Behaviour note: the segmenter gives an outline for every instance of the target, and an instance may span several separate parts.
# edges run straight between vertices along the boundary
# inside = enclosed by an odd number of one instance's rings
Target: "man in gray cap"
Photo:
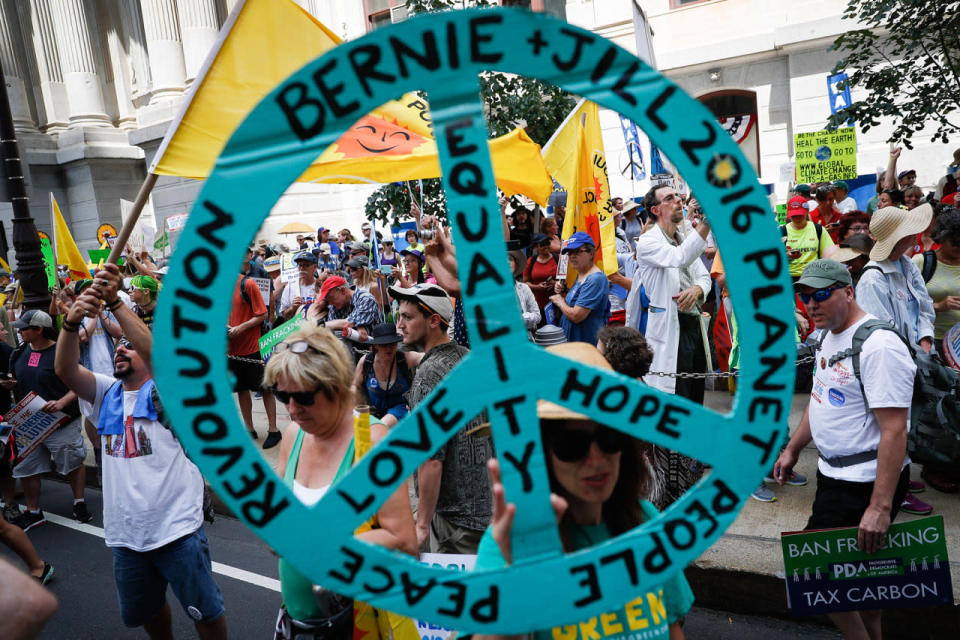
[[[27,510],[13,522],[26,531],[46,521],[40,505],[41,475],[53,470],[67,477],[74,495],[73,518],[82,523],[89,522],[92,518],[84,501],[86,451],[81,429],[80,411],[76,395],[56,374],[54,365],[56,349],[52,317],[42,310],[29,310],[12,325],[19,332],[24,345],[13,352],[10,363],[12,378],[0,382],[5,389],[13,389],[15,400],[21,401],[32,392],[45,401],[41,411],[48,413],[65,413],[69,419],[54,431],[14,467],[13,476],[20,479],[24,492]]]
[[[478,418],[462,428],[427,461],[418,470],[418,487],[417,534],[419,546],[435,553],[476,553],[480,539],[489,524],[492,511],[492,493],[486,463],[492,455],[492,445],[489,434],[474,430],[485,418]],[[447,330],[453,318],[454,306],[446,292],[438,285],[421,283],[408,288],[393,286],[389,288],[390,294],[399,301],[399,315],[397,326],[405,344],[421,346],[424,354],[406,397],[411,410],[440,383],[443,377],[468,353],[467,349],[450,340]]]
[[[795,287],[818,329],[823,330],[814,370],[813,388],[806,411],[795,433],[775,464],[774,475],[780,485],[788,479],[801,451],[813,440],[819,452],[817,490],[807,530],[841,527],[858,527],[858,546],[870,554],[881,547],[890,524],[899,511],[908,487],[910,460],[906,453],[907,424],[916,366],[904,342],[887,326],[867,333],[859,354],[860,373],[858,381],[852,354],[853,338],[861,326],[878,319],[859,308],[848,269],[832,259],[819,259],[807,265]],[[880,610],[829,614],[845,637],[880,637]]]

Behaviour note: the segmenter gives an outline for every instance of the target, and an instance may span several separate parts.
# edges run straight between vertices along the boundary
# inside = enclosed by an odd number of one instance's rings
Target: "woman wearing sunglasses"
[[[352,414],[355,404],[351,385],[354,373],[353,358],[332,332],[322,327],[309,326],[293,333],[276,348],[266,367],[264,383],[285,406],[293,421],[284,434],[276,471],[292,489],[295,496],[308,506],[317,503],[329,488],[347,472],[354,460],[354,431]],[[283,602],[277,629],[291,629],[305,636],[309,630],[326,624],[345,625],[343,637],[349,637],[352,622],[351,603],[343,603],[333,596],[323,604],[313,594],[311,582],[281,558],[279,568]],[[417,556],[416,536],[406,484],[398,488],[376,513],[377,527],[357,536],[369,543]],[[388,432],[379,420],[371,417],[371,433],[374,445]],[[292,638],[292,633],[277,636]]]
[[[640,442],[614,429],[599,425],[586,417],[546,401],[539,401],[537,409],[552,493],[551,501],[558,516],[558,527],[564,551],[568,553],[594,546],[628,531],[657,515],[656,507],[644,499],[652,482],[651,474],[641,458]],[[693,593],[681,572],[661,585],[625,595],[626,605],[580,624],[605,633],[604,638],[629,638],[638,626],[636,603],[646,612],[651,602],[662,604],[667,613],[665,617],[646,616],[644,628],[649,637],[683,639],[682,620],[693,604]],[[497,461],[489,462],[494,496],[492,524],[481,540],[475,570],[492,570],[512,563],[510,533],[517,505],[507,503]],[[595,347],[582,343],[567,343],[548,347],[549,351],[597,368],[612,369]],[[534,640],[545,640],[569,635],[563,627],[534,631]],[[478,638],[501,638],[505,636],[474,636]]]

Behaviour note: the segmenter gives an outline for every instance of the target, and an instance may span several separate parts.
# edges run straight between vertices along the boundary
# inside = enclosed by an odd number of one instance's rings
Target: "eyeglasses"
[[[136,350],[128,339],[122,339],[117,342],[117,347],[122,347],[127,350],[134,351]]]
[[[822,303],[829,299],[834,291],[845,288],[847,285],[838,285],[836,286],[817,290],[810,293],[800,293],[798,294],[801,300],[804,304],[808,304],[811,300],[811,299],[819,303]]]
[[[296,354],[301,354],[310,351],[317,354],[321,352],[311,345],[306,341],[296,341],[294,342],[281,342],[275,346],[274,351],[278,354],[288,350]]]
[[[291,400],[295,400],[300,406],[311,406],[315,404],[316,394],[324,390],[323,386],[310,391],[289,392],[280,390],[276,387],[272,387],[268,390],[273,393],[274,397],[283,404],[288,404]]]
[[[600,426],[592,432],[577,430],[550,429],[548,439],[549,447],[560,461],[570,463],[579,461],[587,457],[592,442],[596,442],[602,453],[613,454],[621,452],[626,445],[628,436],[616,430],[604,426]]]
[[[849,231],[862,232],[869,232],[869,225],[852,225],[849,227]]]

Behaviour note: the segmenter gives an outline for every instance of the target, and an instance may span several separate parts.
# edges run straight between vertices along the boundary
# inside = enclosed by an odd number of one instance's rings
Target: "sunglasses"
[[[603,453],[612,454],[620,452],[626,447],[628,436],[612,428],[601,426],[591,432],[576,430],[551,429],[548,436],[549,447],[560,461],[570,463],[579,461],[587,457],[592,442],[596,442],[598,447]]]
[[[122,339],[117,342],[117,348],[122,347],[127,350],[135,351],[133,345],[126,339]]]
[[[317,354],[321,352],[306,341],[295,341],[293,342],[281,342],[280,344],[276,345],[274,349],[275,353],[281,353],[288,350],[296,354],[301,354],[310,351]]]
[[[799,297],[804,304],[808,304],[811,300],[811,299],[819,303],[822,303],[829,299],[834,291],[845,288],[846,285],[839,285],[837,286],[831,287],[824,289],[817,290],[811,293],[798,293]]]
[[[290,392],[279,390],[275,386],[269,388],[275,398],[283,404],[288,404],[291,400],[295,400],[300,406],[313,406],[316,398],[316,394],[323,391],[323,387],[319,387],[311,391],[306,391]]]

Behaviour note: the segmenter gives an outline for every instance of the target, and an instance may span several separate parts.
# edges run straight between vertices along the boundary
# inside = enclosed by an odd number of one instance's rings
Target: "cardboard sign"
[[[41,410],[47,401],[40,397],[34,392],[30,392],[11,409],[5,417],[7,423],[14,427],[14,435],[18,456],[15,462],[14,466],[24,459],[60,426],[69,422],[70,418],[67,414],[60,412],[48,413]]]
[[[265,305],[268,309],[270,313],[270,296],[272,281],[270,278],[251,278],[257,285],[259,289]]]
[[[180,231],[184,228],[188,218],[188,214],[184,213],[182,214],[177,214],[169,216],[165,219],[165,224],[166,230],[172,233]]]
[[[272,330],[259,339],[259,346],[261,357],[266,361],[272,354],[274,347],[281,342],[290,334],[297,330],[304,319],[299,316],[295,316]]]
[[[428,14],[377,30],[335,48],[302,67],[264,97],[234,133],[199,194],[171,264],[154,324],[155,350],[169,355],[155,362],[157,384],[181,444],[231,510],[310,581],[371,605],[464,632],[518,633],[582,621],[623,606],[625,594],[655,591],[717,540],[776,457],[785,432],[794,382],[793,295],[784,253],[765,192],[750,165],[710,111],[630,53],[594,33],[539,13],[502,8]],[[303,505],[265,463],[237,415],[226,369],[226,323],[238,265],[255,230],[292,182],[360,117],[409,88],[428,93],[460,273],[465,317],[472,351],[397,425],[311,508]],[[740,317],[743,357],[734,409],[724,415],[624,376],[559,357],[528,341],[508,263],[477,75],[491,69],[536,78],[587,98],[635,121],[674,164],[708,213],[724,257],[734,308],[755,310]],[[513,565],[499,570],[463,573],[431,568],[402,555],[355,539],[353,534],[433,452],[486,409],[508,500],[518,505],[512,535]],[[627,434],[696,458],[713,469],[665,513],[596,547],[564,554],[556,526],[536,408],[541,397]]]
[[[420,553],[420,562],[434,567],[465,572],[473,571],[478,556],[466,554],[454,554]],[[416,620],[416,626],[421,640],[447,640],[456,630],[422,620]]]
[[[795,615],[812,615],[847,611],[949,605],[953,604],[953,594],[942,515],[890,525],[884,548],[870,555],[857,548],[857,527],[781,534],[788,602]]]
[[[807,183],[854,179],[858,178],[857,167],[857,155],[856,132],[854,127],[840,128],[834,132],[822,131],[795,134],[794,139],[796,166],[796,179],[798,183]]]
[[[286,283],[297,282],[299,279],[299,271],[294,260],[295,253],[290,253],[286,253],[281,256],[281,281]]]

